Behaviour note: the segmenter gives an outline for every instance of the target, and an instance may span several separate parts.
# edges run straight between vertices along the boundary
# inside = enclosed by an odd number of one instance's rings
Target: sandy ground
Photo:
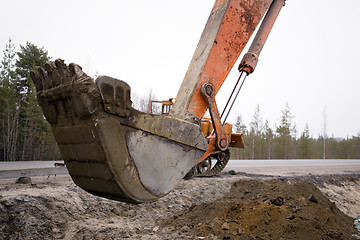
[[[259,181],[275,179],[286,183],[304,181],[314,184],[320,189],[324,196],[334,202],[339,209],[349,217],[345,224],[355,231],[351,235],[356,233],[352,222],[356,216],[360,214],[360,174],[334,175],[323,175],[319,176],[313,175],[286,177],[237,173],[233,175],[224,173],[217,177],[209,178],[198,178],[186,181],[181,181],[176,188],[166,196],[156,202],[134,205],[118,202],[97,197],[87,193],[75,185],[67,175],[60,176],[42,177],[31,178],[32,182],[25,184],[16,184],[14,179],[2,180],[0,186],[0,239],[142,239],[230,239],[210,232],[199,235],[191,230],[186,224],[178,225],[180,222],[169,221],[178,214],[182,214],[201,204],[211,204],[220,200],[228,194],[233,184],[238,181],[251,180]],[[357,239],[356,236],[349,238],[338,232],[330,232],[321,239]],[[231,239],[251,239],[253,238],[242,238],[246,235],[231,236]],[[164,221],[172,222],[172,226],[165,226]],[[206,215],[208,210],[204,210],[201,215]],[[253,239],[276,239],[274,238],[254,238]],[[256,208],[255,204],[251,209]],[[324,207],[325,211],[329,209]]]

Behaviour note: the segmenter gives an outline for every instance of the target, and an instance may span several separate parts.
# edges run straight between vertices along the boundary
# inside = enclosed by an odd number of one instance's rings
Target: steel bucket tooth
[[[207,149],[207,143],[198,125],[184,120],[166,116],[152,115],[140,112],[131,107],[130,88],[127,83],[110,77],[100,77],[95,82],[81,70],[79,66],[75,64],[65,65],[63,61],[59,59],[54,62],[46,63],[46,70],[41,68],[30,73],[38,92],[38,100],[46,118],[50,123],[61,153],[70,174],[75,183],[85,190],[93,194],[111,199],[134,203],[153,201],[165,195],[174,188],[177,183],[192,167]]]

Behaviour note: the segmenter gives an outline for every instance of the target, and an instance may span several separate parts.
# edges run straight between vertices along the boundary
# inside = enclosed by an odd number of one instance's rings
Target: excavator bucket
[[[38,93],[38,101],[46,118],[51,125],[56,140],[71,177],[78,186],[93,194],[111,199],[135,203],[153,201],[163,196],[173,189],[177,182],[188,172],[207,149],[207,143],[202,133],[199,125],[173,117],[153,115],[140,112],[131,107],[130,88],[128,84],[120,80],[104,76],[98,78],[95,82],[81,70],[79,66],[75,64],[65,65],[61,59],[46,64],[46,70],[41,68],[30,73]]]

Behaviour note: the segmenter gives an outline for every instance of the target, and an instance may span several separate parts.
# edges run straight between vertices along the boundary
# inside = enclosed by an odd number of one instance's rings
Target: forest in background
[[[42,160],[57,160],[61,158],[57,145],[51,131],[51,127],[45,119],[39,106],[36,99],[36,91],[33,83],[30,78],[30,71],[36,69],[40,66],[44,66],[46,61],[50,60],[48,53],[44,48],[40,48],[30,43],[26,43],[24,46],[20,45],[19,51],[15,51],[15,47],[12,42],[10,38],[3,52],[3,56],[0,67],[0,161],[19,161]]]
[[[36,91],[33,83],[30,78],[30,71],[45,65],[45,62],[51,60],[47,50],[28,42],[24,45],[20,45],[17,52],[10,38],[3,52],[0,68],[0,161],[60,160],[61,157],[50,126],[44,117],[36,99]],[[267,121],[263,121],[260,113],[260,109],[258,105],[251,122],[248,126],[243,122],[241,116],[237,116],[236,121],[233,125],[233,131],[243,133],[246,145],[246,149],[231,149],[231,159],[319,159],[323,158],[332,159],[355,159],[360,158],[360,134],[346,139],[337,139],[333,137],[321,136],[315,138],[310,136],[308,124],[301,133],[299,137],[290,108],[287,103],[281,114],[280,122],[272,129]],[[157,100],[151,90],[147,96],[140,96],[132,94],[134,108],[149,113],[149,100]]]
[[[289,105],[286,103],[284,108],[281,112],[280,121],[276,124],[273,130],[266,119],[264,122],[260,114],[260,109],[259,104],[248,127],[244,124],[241,116],[237,116],[236,121],[233,125],[233,131],[238,132],[243,134],[246,147],[245,149],[231,149],[231,158],[234,159],[326,159],[360,159],[360,133],[356,136],[344,139],[344,138],[327,137],[326,133],[315,138],[310,135],[308,123],[302,132],[298,133],[294,120],[294,116],[291,112]]]

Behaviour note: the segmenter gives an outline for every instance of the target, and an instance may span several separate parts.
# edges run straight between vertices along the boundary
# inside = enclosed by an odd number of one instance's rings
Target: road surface
[[[316,174],[335,174],[360,173],[360,159],[305,159],[297,159],[293,160],[230,160],[224,170],[225,171],[233,170],[237,172],[241,172],[251,174],[278,175],[284,176],[293,175]],[[45,176],[57,174],[68,174],[68,173],[65,167],[55,167],[53,163],[64,163],[61,161],[29,161],[25,162],[0,162],[0,178],[14,178],[22,176]]]
[[[62,161],[21,161],[17,162],[0,162],[0,179],[18,178],[25,176],[31,177],[36,176],[48,176],[68,174],[66,167],[55,166],[55,163],[65,163]]]
[[[292,160],[230,160],[224,170],[225,171],[233,170],[237,172],[243,172],[253,174],[278,175],[293,175],[316,174],[333,174],[356,173],[360,173],[360,159],[294,159]]]

